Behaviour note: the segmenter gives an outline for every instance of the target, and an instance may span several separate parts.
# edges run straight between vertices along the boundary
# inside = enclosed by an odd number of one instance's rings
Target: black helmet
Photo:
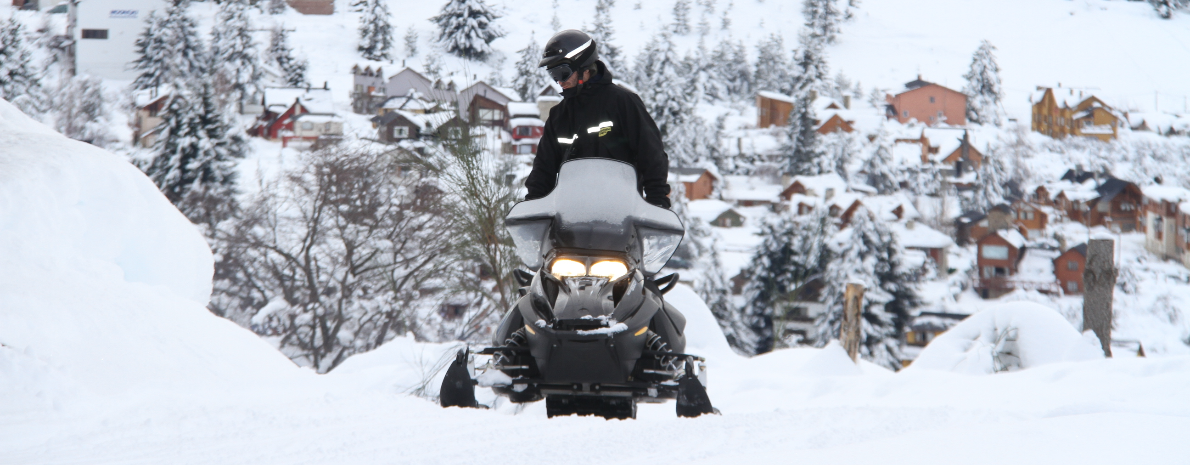
[[[547,68],[550,72],[551,77],[556,81],[566,80],[572,73],[589,67],[595,63],[598,58],[597,44],[587,33],[572,29],[559,32],[549,39],[544,48],[543,57],[537,66]]]

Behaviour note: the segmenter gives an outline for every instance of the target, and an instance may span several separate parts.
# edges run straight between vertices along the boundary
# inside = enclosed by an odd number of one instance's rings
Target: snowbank
[[[993,373],[998,370],[1023,369],[1056,362],[1091,360],[1104,357],[1095,337],[1081,335],[1059,314],[1051,308],[1032,302],[1017,301],[998,305],[970,316],[931,342],[910,366],[910,370],[940,370],[979,374]]]
[[[6,101],[0,100],[0,235],[0,412],[29,408],[70,398],[72,393],[89,392],[104,394],[140,389],[180,390],[203,389],[238,381],[284,378],[286,373],[299,373],[285,357],[253,334],[209,313],[204,307],[211,292],[212,256],[202,237],[141,172],[120,157],[90,145],[65,138],[22,114]]]

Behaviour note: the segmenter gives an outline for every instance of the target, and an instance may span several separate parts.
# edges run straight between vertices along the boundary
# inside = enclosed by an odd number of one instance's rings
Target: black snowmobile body
[[[646,203],[637,191],[635,169],[629,164],[609,159],[575,159],[562,164],[556,189],[544,198],[517,203],[505,220],[522,260],[534,272],[518,271],[517,278],[522,285],[520,298],[505,316],[493,337],[493,345],[479,353],[494,355],[488,369],[502,372],[492,389],[514,402],[531,402],[546,399],[548,415],[591,414],[614,418],[634,418],[636,401],[657,402],[678,398],[678,414],[692,417],[713,411],[697,372],[703,367],[702,358],[685,354],[685,316],[664,301],[664,294],[678,282],[676,274],[654,279],[683,239],[684,227],[674,212]],[[467,372],[453,367],[456,377],[443,383],[443,397],[457,398],[457,392],[447,392],[447,384],[463,386],[457,374]]]

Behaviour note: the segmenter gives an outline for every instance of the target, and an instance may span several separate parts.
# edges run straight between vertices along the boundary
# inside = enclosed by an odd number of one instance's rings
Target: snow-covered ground
[[[179,464],[412,463],[724,463],[853,461],[895,463],[1177,464],[1185,461],[1184,437],[1190,432],[1190,357],[1091,359],[1045,356],[1009,373],[976,375],[954,372],[943,363],[893,373],[865,362],[854,365],[839,346],[782,350],[747,360],[732,353],[708,310],[689,287],[679,286],[667,298],[689,317],[689,349],[709,356],[709,392],[722,416],[676,419],[672,404],[643,405],[635,422],[569,417],[547,420],[540,402],[519,409],[479,393],[491,410],[443,409],[417,394],[436,391],[436,371],[456,347],[398,338],[378,350],[352,358],[331,374],[320,376],[296,367],[255,335],[201,308],[210,284],[211,259],[198,234],[144,176],[119,157],[53,133],[0,102],[0,296],[0,456],[5,464],[81,463],[94,464],[167,463]],[[1021,349],[1046,354],[1048,327],[1030,322],[1062,320],[1041,306],[1008,304],[1011,318],[985,317],[997,325],[962,332],[925,357],[938,360],[958,354],[988,355],[978,336],[1013,321],[1021,328]],[[1083,342],[1072,328],[1058,331],[1066,346]]]

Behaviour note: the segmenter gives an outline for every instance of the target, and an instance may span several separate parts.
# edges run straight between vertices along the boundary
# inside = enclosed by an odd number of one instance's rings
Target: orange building
[[[792,97],[775,92],[765,91],[759,91],[756,96],[757,106],[758,128],[767,128],[771,126],[787,126],[789,116],[793,108],[794,102]]]
[[[1080,90],[1059,87],[1051,88],[1039,86],[1031,98],[1032,108],[1032,130],[1054,138],[1061,138],[1067,136],[1094,137],[1104,141],[1116,139],[1123,119],[1114,109],[1095,96]]]
[[[1084,243],[1066,250],[1054,260],[1054,273],[1058,282],[1065,294],[1080,294],[1084,291],[1083,276],[1085,270],[1086,256],[1086,244]]]
[[[967,96],[960,92],[921,79],[920,74],[917,79],[906,84],[904,90],[894,96],[886,96],[888,117],[903,123],[914,120],[932,125],[945,123],[950,125],[961,126],[966,125],[966,118]]]

